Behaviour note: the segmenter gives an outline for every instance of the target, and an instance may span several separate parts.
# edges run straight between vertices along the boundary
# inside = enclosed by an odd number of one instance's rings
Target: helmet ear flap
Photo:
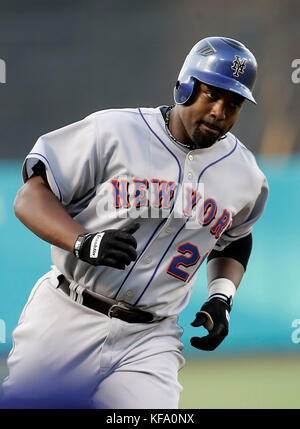
[[[188,82],[183,82],[177,81],[174,90],[174,99],[176,103],[181,105],[186,104],[189,100],[193,93],[195,83],[194,78],[191,77]]]

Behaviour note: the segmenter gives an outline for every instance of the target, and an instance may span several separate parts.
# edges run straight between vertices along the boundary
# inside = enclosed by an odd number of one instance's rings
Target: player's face
[[[192,103],[186,106],[182,106],[179,110],[179,116],[181,124],[181,138],[184,143],[189,143],[192,148],[204,148],[209,147],[215,143],[218,139],[224,135],[231,129],[238,117],[244,100],[244,98],[234,93],[208,85],[201,83]]]

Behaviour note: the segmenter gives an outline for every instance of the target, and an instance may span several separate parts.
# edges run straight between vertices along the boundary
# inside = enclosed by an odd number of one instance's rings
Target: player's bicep
[[[35,212],[35,207],[36,203],[42,199],[49,199],[49,191],[52,195],[52,193],[48,185],[40,175],[34,175],[28,179],[25,183],[18,191],[15,198],[14,203],[14,211],[16,216],[21,220],[26,212],[30,211]]]

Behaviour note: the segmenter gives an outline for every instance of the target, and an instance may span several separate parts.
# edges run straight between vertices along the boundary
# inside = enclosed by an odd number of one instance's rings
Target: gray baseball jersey
[[[102,266],[92,266],[75,258],[71,253],[52,245],[52,258],[55,271],[61,273],[71,281],[71,289],[79,293],[83,286],[96,293],[135,305],[153,312],[159,317],[178,315],[189,301],[198,268],[212,249],[222,250],[231,242],[249,234],[254,224],[263,212],[268,192],[267,180],[257,165],[253,155],[231,132],[210,147],[191,151],[175,143],[168,135],[160,108],[142,108],[138,109],[112,109],[94,113],[80,121],[41,136],[26,159],[23,168],[23,177],[25,181],[32,175],[32,168],[39,160],[44,163],[49,184],[53,192],[76,221],[92,232],[127,226],[136,221],[142,225],[135,234],[138,245],[138,259],[123,271]]]

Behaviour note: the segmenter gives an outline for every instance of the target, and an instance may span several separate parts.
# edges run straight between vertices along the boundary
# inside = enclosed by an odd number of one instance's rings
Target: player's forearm
[[[225,278],[231,280],[234,284],[237,289],[243,277],[245,271],[243,266],[240,262],[235,259],[228,257],[219,257],[210,260],[207,264],[207,280],[209,285],[214,279],[220,278]]]
[[[41,178],[38,176],[29,180],[19,191],[16,197],[14,205],[15,214],[21,222],[35,234],[45,241],[69,251],[73,251],[73,246],[78,234],[85,233],[88,231],[72,218],[58,200]]]

